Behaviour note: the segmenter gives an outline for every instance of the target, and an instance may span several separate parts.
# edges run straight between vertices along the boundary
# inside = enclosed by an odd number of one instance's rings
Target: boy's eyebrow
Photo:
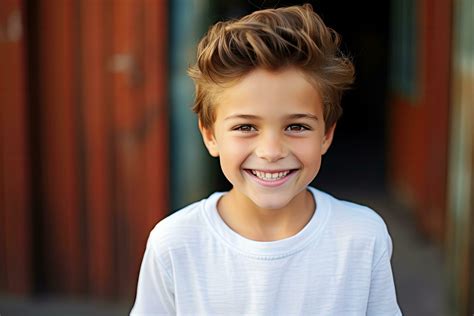
[[[293,119],[306,118],[313,119],[318,121],[319,119],[316,115],[309,113],[296,113],[298,114],[294,114],[288,115],[288,118]]]
[[[316,115],[309,113],[297,113],[295,114],[291,114],[286,117],[289,119],[297,119],[304,118],[313,119],[318,121],[319,119]],[[224,120],[237,119],[249,119],[258,120],[262,118],[260,117],[255,115],[245,114],[234,114],[225,118]]]
[[[234,114],[225,118],[224,120],[237,119],[260,119],[260,117],[254,115],[244,114]]]

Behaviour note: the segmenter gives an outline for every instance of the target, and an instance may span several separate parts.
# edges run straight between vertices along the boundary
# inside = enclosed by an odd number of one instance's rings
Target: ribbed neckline
[[[324,227],[331,212],[330,205],[327,195],[322,192],[311,187],[307,188],[312,194],[315,201],[316,209],[312,217],[303,229],[293,236],[280,240],[267,242],[255,241],[244,237],[232,230],[223,220],[218,213],[216,205],[218,200],[226,192],[217,192],[213,194],[204,202],[202,211],[211,231],[223,242],[229,247],[244,255],[264,260],[270,260],[282,258],[293,254],[301,250],[311,243],[320,233]]]

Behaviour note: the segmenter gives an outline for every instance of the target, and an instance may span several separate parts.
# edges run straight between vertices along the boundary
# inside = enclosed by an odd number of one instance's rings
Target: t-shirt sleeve
[[[392,253],[392,243],[388,233],[385,237],[384,247],[382,249],[382,254],[374,262],[372,273],[370,289],[367,310],[367,316],[386,315],[402,315],[399,307],[397,303],[394,281],[390,261]]]
[[[172,315],[176,313],[175,308],[173,286],[172,278],[159,259],[153,245],[149,240],[143,259],[141,266],[138,282],[136,299],[133,307],[130,313],[130,316]]]

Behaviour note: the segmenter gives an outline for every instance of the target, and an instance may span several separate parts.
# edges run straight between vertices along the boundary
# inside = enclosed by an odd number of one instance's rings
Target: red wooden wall
[[[31,243],[30,226],[31,216],[30,211],[29,150],[27,142],[29,131],[26,98],[27,87],[25,67],[26,57],[26,46],[22,22],[24,18],[21,0],[5,0],[0,2],[0,284],[0,288],[16,294],[24,294],[30,291],[32,287],[31,262]]]
[[[74,64],[77,52],[74,30],[74,7],[72,1],[41,1],[39,5],[39,48],[38,52],[39,64],[39,94],[40,120],[41,166],[43,176],[41,184],[44,204],[43,209],[44,237],[45,243],[44,252],[46,275],[51,275],[48,286],[57,291],[63,290],[71,294],[84,289],[83,271],[84,267],[85,250],[82,246],[83,238],[81,238],[82,214],[79,191],[80,187],[79,150],[77,142],[79,122],[76,118],[76,110],[79,106],[76,91],[77,82]],[[63,277],[54,277],[55,274]]]
[[[0,99],[4,111],[5,98],[20,105],[19,110],[7,110],[10,117],[19,119],[10,123],[18,129],[17,140],[24,140],[29,125],[35,127],[33,140],[39,143],[38,163],[32,164],[42,170],[33,193],[40,195],[40,221],[35,223],[40,252],[30,261],[32,243],[22,240],[30,236],[21,216],[29,217],[28,196],[28,161],[18,160],[9,164],[10,174],[2,174],[0,225],[13,228],[17,225],[23,225],[18,237],[10,231],[0,230],[0,251],[13,263],[22,259],[18,267],[34,263],[39,269],[23,269],[41,274],[36,279],[45,284],[35,284],[25,273],[24,289],[40,288],[48,292],[133,299],[140,263],[149,231],[168,211],[167,80],[167,3],[163,0],[126,0],[106,1],[84,0],[47,0],[34,3],[35,7],[28,7],[30,19],[34,20],[28,30],[35,40],[28,52],[37,72],[31,81],[37,98],[30,106],[38,107],[33,124],[28,125],[22,117],[26,108],[24,77],[31,74],[23,62],[11,63],[21,58],[22,44],[9,44],[13,52],[0,54],[1,62],[9,65],[8,72],[0,72],[1,83],[16,84],[17,95],[8,90]],[[17,194],[22,204],[17,206],[6,200],[5,184],[21,178],[25,182],[17,185],[22,191]],[[12,275],[12,266],[8,266],[0,272],[0,289],[8,289],[6,276]],[[2,248],[14,247],[14,242],[25,244],[25,254],[15,256]],[[25,143],[17,150],[25,157],[31,144]],[[6,222],[8,214],[16,214],[14,225]],[[2,158],[7,145],[2,139]],[[7,126],[2,122],[2,137],[6,132]]]
[[[414,208],[418,226],[426,236],[441,242],[445,237],[446,223],[447,161],[449,126],[450,80],[451,24],[452,2],[441,0],[422,0],[417,2],[418,6],[419,54],[416,62],[418,66],[418,83],[419,89],[414,100],[405,98],[399,95],[393,95],[391,102],[390,115],[390,178],[394,189]]]

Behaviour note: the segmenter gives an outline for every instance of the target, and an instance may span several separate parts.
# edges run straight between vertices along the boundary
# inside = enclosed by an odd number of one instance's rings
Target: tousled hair
[[[188,73],[194,81],[196,91],[193,109],[204,128],[211,128],[215,120],[215,105],[218,92],[235,82],[256,68],[261,68],[276,71],[289,67],[295,67],[303,72],[319,89],[323,103],[324,119],[327,129],[337,122],[342,113],[341,102],[342,92],[350,86],[354,79],[354,67],[350,60],[339,51],[340,37],[336,32],[326,26],[322,20],[313,10],[311,5],[306,5],[256,11],[240,19],[219,22],[212,26],[198,44],[196,63],[189,68]]]

